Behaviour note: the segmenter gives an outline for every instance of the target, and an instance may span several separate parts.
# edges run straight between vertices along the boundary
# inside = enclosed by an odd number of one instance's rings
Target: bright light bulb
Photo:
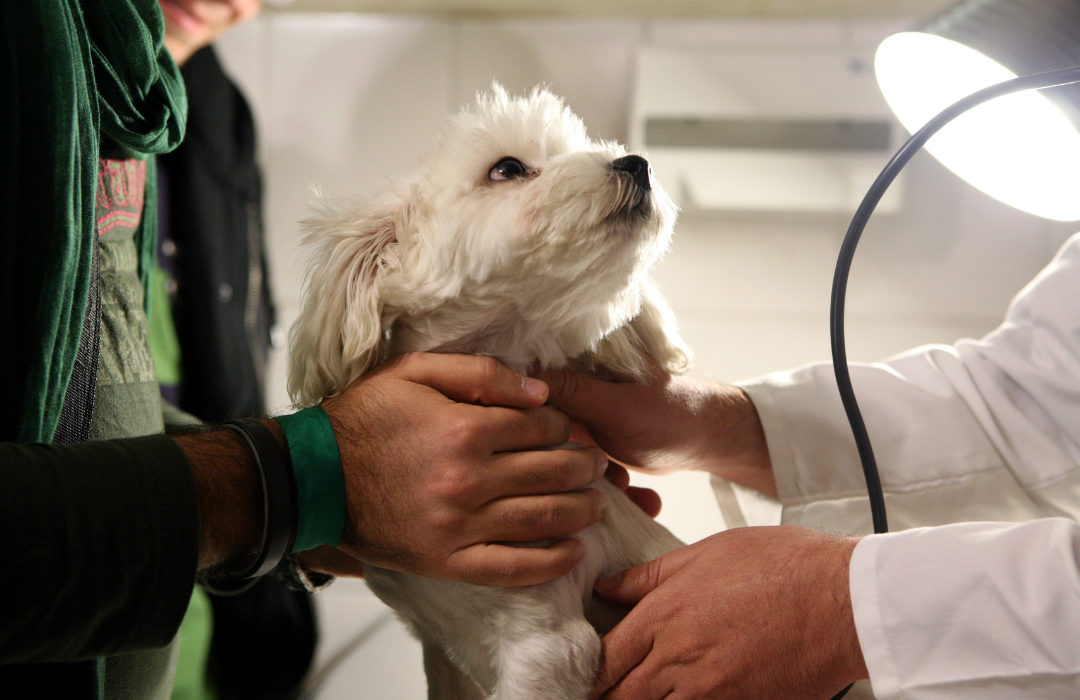
[[[1030,90],[1000,97],[978,106],[954,120],[928,141],[925,148],[949,169],[985,193],[1016,208],[1046,218],[1064,221],[1080,220],[1080,135],[1060,110],[1037,91]],[[875,72],[884,97],[906,129],[914,133],[935,115],[964,96],[983,88],[1017,76],[979,51],[938,36],[907,31],[890,37],[879,46],[875,59]]]

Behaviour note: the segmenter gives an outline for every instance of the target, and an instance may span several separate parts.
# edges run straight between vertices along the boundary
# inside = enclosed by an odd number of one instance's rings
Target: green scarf
[[[0,231],[0,441],[49,442],[55,430],[78,348],[87,299],[95,223],[94,218],[99,146],[103,134],[134,158],[170,151],[183,137],[186,101],[180,74],[163,44],[164,26],[157,0],[5,0],[0,6]],[[153,158],[147,163],[147,193],[138,240],[144,284],[151,267],[156,228]]]

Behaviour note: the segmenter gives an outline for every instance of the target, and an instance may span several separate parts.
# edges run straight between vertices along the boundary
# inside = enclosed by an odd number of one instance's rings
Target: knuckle
[[[544,444],[545,440],[545,431],[544,427],[545,423],[544,412],[541,408],[534,410],[527,410],[519,412],[523,422],[522,431],[527,436],[530,443]]]
[[[642,573],[647,583],[648,590],[653,590],[659,586],[662,580],[661,573],[661,565],[662,559],[655,559],[647,564]]]
[[[583,449],[590,459],[593,466],[595,475],[593,480],[598,479],[604,475],[610,464],[606,453],[597,446],[590,446]]]
[[[431,491],[440,502],[455,504],[467,498],[469,494],[475,491],[478,485],[478,478],[474,471],[462,465],[456,464],[449,464],[443,466],[439,472],[433,476],[430,486]]]
[[[527,429],[531,440],[540,445],[553,446],[561,444],[567,441],[570,431],[570,419],[562,413],[549,407],[543,407],[524,412],[528,422]]]
[[[551,532],[555,530],[563,520],[562,514],[562,510],[557,499],[552,497],[546,497],[541,500],[540,506],[536,512],[536,525],[542,532]]]
[[[455,508],[446,506],[431,509],[426,517],[430,530],[439,533],[439,537],[445,537],[447,533],[458,533],[464,529],[467,521],[466,514]]]
[[[550,478],[549,482],[552,489],[561,492],[573,489],[574,475],[574,470],[569,453],[565,451],[556,451],[550,453]]]
[[[561,443],[566,442],[569,438],[571,430],[571,422],[568,416],[557,410],[550,408],[544,408],[543,412],[546,422],[547,434],[554,442]]]
[[[524,541],[536,539],[543,539],[551,534],[553,530],[562,520],[560,508],[555,497],[551,496],[534,496],[529,507],[509,510],[504,515],[505,526],[511,531],[519,533],[518,537]]]
[[[574,372],[566,369],[559,371],[560,379],[560,396],[565,400],[572,401],[577,398],[581,386],[580,377]]]
[[[572,398],[573,394],[576,389],[576,376],[572,371],[565,369],[553,369],[547,371],[543,376],[544,381],[549,385],[550,396],[559,398],[564,400]]]
[[[482,583],[482,567],[476,563],[468,550],[460,550],[452,554],[447,558],[446,565],[446,574],[451,579],[476,583]]]
[[[447,419],[446,432],[447,432],[445,444],[455,447],[455,451],[463,450],[467,451],[479,440],[483,433],[483,426],[477,414],[465,411],[457,411],[453,416]]]
[[[606,513],[608,502],[608,497],[597,488],[590,488],[585,492],[591,492],[593,507],[593,521],[600,519]]]
[[[496,580],[501,583],[511,583],[520,580],[527,571],[527,567],[519,556],[513,556],[505,559],[502,563],[493,573]]]
[[[502,366],[495,358],[488,356],[476,356],[477,369],[481,382],[485,388],[490,388],[498,384],[502,372]]]

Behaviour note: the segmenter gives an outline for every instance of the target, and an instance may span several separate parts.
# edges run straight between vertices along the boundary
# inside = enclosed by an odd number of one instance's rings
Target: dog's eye
[[[506,157],[497,162],[488,173],[489,180],[496,181],[501,181],[524,177],[528,174],[528,170],[524,164],[518,159],[511,157]]]

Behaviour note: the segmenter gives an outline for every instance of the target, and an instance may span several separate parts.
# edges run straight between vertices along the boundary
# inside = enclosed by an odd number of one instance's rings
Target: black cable
[[[886,511],[880,479],[872,447],[852,386],[848,367],[844,331],[844,314],[847,283],[851,264],[857,244],[869,219],[883,195],[902,169],[930,138],[951,121],[972,108],[1000,96],[1030,89],[1042,89],[1080,82],[1080,66],[1019,77],[987,87],[957,101],[930,120],[905,143],[887,164],[869,189],[851,221],[839,254],[834,274],[830,312],[830,328],[834,371],[842,401],[856,442],[867,486],[875,534],[888,532]],[[839,700],[849,691],[849,685],[832,699]]]

